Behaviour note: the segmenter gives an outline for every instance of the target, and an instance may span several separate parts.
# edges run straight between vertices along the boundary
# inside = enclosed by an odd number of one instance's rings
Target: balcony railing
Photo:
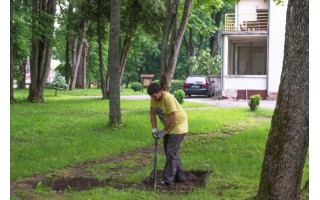
[[[268,29],[268,12],[259,12],[256,14],[233,14],[235,13],[225,15],[225,30],[226,32],[247,31],[267,31]]]

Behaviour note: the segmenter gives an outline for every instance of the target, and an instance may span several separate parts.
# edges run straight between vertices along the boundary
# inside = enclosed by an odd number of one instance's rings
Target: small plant
[[[52,82],[48,82],[46,85],[47,88],[55,89],[55,96],[57,96],[57,91],[60,90],[67,90],[67,89],[69,86],[66,82],[65,78],[58,72],[57,71],[54,79]]]
[[[174,92],[180,89],[182,90],[183,89],[183,85],[184,81],[182,80],[172,80],[170,85],[169,92],[173,94],[174,94]]]
[[[131,85],[131,89],[136,92],[137,91],[142,91],[142,84],[138,82],[133,82]]]
[[[260,103],[261,98],[260,94],[258,94],[250,96],[250,100],[248,104],[250,108],[251,112],[252,111],[258,110],[257,109]]]
[[[66,82],[65,78],[59,73],[57,71],[53,81],[52,82],[48,82],[47,85],[47,87],[51,87],[58,88],[67,89],[69,86]]]
[[[183,104],[184,102],[185,94],[183,90],[179,89],[179,90],[174,91],[174,93],[173,93],[175,97],[180,104]]]

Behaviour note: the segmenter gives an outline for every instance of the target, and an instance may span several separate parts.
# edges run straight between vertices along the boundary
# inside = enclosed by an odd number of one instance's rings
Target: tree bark
[[[131,44],[132,38],[132,36],[126,34],[126,37],[125,37],[123,46],[121,54],[120,65],[120,74],[119,79],[120,77],[120,83],[122,80],[126,64],[127,59]]]
[[[101,83],[102,99],[108,99],[109,89],[108,87],[107,89],[107,81],[105,73],[105,68],[103,60],[103,53],[102,46],[103,48],[103,43],[102,41],[104,36],[103,31],[104,26],[102,26],[101,21],[101,0],[98,0],[98,19],[97,23],[98,37],[98,51],[99,61],[100,79]]]
[[[43,93],[47,80],[50,71],[50,67],[52,54],[52,46],[51,37],[53,37],[54,29],[54,18],[56,11],[56,0],[42,0],[44,1],[33,0],[32,7],[32,48],[30,64],[31,76],[31,84],[29,88],[29,92],[28,101],[35,102],[43,102],[44,100]],[[45,20],[43,19],[39,19],[39,15],[44,12],[52,17],[50,18],[46,18],[47,28],[46,32],[51,33],[50,37],[44,34],[39,35],[37,28],[38,20]]]
[[[209,47],[210,45],[211,54],[212,58],[214,58],[216,54],[218,47],[217,48],[218,42],[217,43],[218,39],[218,32],[215,32],[214,37],[213,35],[210,39],[210,42]],[[212,19],[214,19],[215,26],[220,27],[221,20],[221,16],[222,12],[220,11],[219,11],[215,14],[216,15],[212,14]]]
[[[21,61],[23,60],[19,61],[19,72],[22,76],[21,80],[18,80],[17,83],[19,89],[25,89],[26,87],[25,80],[26,82],[26,61]]]
[[[171,45],[170,54],[168,62],[167,63],[166,55],[168,40],[170,32],[174,23],[174,19],[177,17],[178,11],[178,6],[177,6],[173,9],[175,13],[172,13],[171,8],[171,2],[172,1],[168,0],[166,1],[167,7],[167,20],[165,28],[163,35],[161,53],[161,88],[164,90],[168,91],[172,80],[176,65],[176,63],[181,44],[186,27],[191,8],[192,2],[191,0],[185,0],[183,15],[177,33],[177,35],[172,35],[173,41]]]
[[[13,80],[13,25],[12,27],[13,19],[13,7],[14,5],[13,0],[10,0],[10,102],[12,102],[16,99],[14,99]]]
[[[120,97],[120,71],[119,60],[120,54],[119,56],[119,51],[120,43],[119,45],[120,27],[120,0],[111,0],[110,13],[110,27],[109,44],[108,65],[109,69],[108,71],[110,75],[110,91],[109,96],[110,94],[109,113],[109,125],[112,126],[117,125],[121,123]]]
[[[189,28],[189,56],[195,56],[195,47],[193,39],[193,29],[191,28]]]
[[[185,49],[186,51],[185,50],[186,56],[186,58],[189,58],[189,47],[186,36],[184,34],[183,40],[185,45]]]
[[[67,84],[69,84],[70,80],[71,72],[70,57],[69,55],[70,49],[70,42],[69,37],[70,39],[69,34],[70,34],[68,31],[66,38],[66,44],[65,59],[65,79]]]
[[[280,84],[276,107],[274,113],[266,147],[261,176],[257,199],[280,199],[288,199],[293,200],[300,199],[301,183],[304,165],[309,145],[309,61],[309,5],[309,1],[301,0],[289,0],[287,11],[284,58]]]
[[[78,39],[75,40],[73,46],[73,65],[72,70],[73,70],[71,82],[70,86],[70,90],[74,90],[75,89],[78,72],[81,59],[82,55],[83,47],[86,39],[85,38],[86,32],[88,28],[89,24],[87,23],[85,23],[84,28],[82,34],[81,43],[80,41],[79,48],[77,43],[78,41]]]
[[[71,32],[72,32],[70,23],[73,16],[73,0],[70,0],[69,2],[67,15],[66,16],[67,22],[66,29],[67,33],[65,38],[66,42],[65,57],[65,79],[67,84],[70,84],[72,70],[70,62],[70,47],[72,43],[72,36]]]

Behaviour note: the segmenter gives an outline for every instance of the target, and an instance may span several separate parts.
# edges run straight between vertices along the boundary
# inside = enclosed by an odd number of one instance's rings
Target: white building
[[[235,4],[235,13],[228,13],[225,17],[225,25],[224,29],[221,33],[221,52],[222,56],[221,69],[221,78],[220,87],[222,96],[228,98],[247,99],[254,94],[260,94],[263,99],[272,99],[276,98],[280,82],[284,50],[286,16],[287,0],[284,0],[284,5],[276,5],[273,0],[241,0]]]

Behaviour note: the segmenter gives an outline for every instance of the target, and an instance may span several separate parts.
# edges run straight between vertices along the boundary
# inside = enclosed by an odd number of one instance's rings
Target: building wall
[[[268,1],[262,0],[241,0],[240,2],[236,3],[235,9],[235,13],[239,13],[240,14],[236,20],[238,24],[238,26],[249,21],[253,21],[254,22],[258,20],[257,18],[256,11],[258,9],[268,9]]]
[[[268,64],[268,93],[273,94],[277,93],[280,83],[280,78],[282,70],[284,50],[285,32],[286,18],[286,14],[287,6],[284,6],[276,5],[274,1],[270,0],[269,2],[270,6],[269,13],[269,27],[268,50],[268,56],[267,60]],[[287,0],[284,0],[285,5],[287,5]]]
[[[268,9],[268,1],[260,0],[241,0],[241,2],[237,3],[236,9],[239,9],[235,11],[242,14],[251,14],[256,12],[256,9]],[[251,20],[257,20],[255,19],[257,18],[253,19]]]
[[[264,88],[266,88],[266,82],[267,76],[265,75],[233,75],[231,76],[225,76],[225,82],[223,90],[224,89],[247,89],[251,89],[260,90]]]

